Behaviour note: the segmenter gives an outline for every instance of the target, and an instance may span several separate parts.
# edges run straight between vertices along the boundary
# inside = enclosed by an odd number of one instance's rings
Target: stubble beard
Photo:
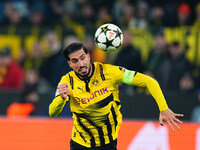
[[[88,78],[90,74],[91,70],[92,67],[90,66],[92,66],[90,62],[88,73],[87,71],[87,73],[83,75],[77,72],[76,73],[77,75],[83,79]]]

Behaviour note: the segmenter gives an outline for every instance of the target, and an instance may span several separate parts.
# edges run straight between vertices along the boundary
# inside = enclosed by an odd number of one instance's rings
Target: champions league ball
[[[119,27],[113,24],[108,23],[108,24],[101,25],[96,31],[94,39],[95,43],[97,46],[99,48],[104,51],[108,52],[117,50],[121,45],[123,41],[123,34]]]

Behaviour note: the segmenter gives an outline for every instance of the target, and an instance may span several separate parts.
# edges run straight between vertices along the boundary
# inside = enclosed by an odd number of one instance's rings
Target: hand
[[[59,85],[58,88],[60,95],[64,100],[67,98],[69,92],[69,88],[67,83],[63,83]]]
[[[161,110],[159,119],[160,125],[164,126],[163,125],[163,121],[166,121],[169,126],[172,130],[173,132],[174,130],[174,129],[172,125],[173,124],[177,129],[181,129],[180,128],[177,124],[176,122],[180,123],[184,123],[175,117],[182,117],[185,115],[181,114],[176,114],[174,113],[169,109],[166,110],[162,111]]]

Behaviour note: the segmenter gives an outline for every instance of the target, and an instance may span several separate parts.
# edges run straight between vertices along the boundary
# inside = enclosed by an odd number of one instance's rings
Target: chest
[[[78,106],[84,108],[88,106],[103,100],[104,99],[110,95],[115,89],[115,87],[111,78],[103,79],[99,76],[95,76],[89,80],[83,81],[77,80],[75,79],[71,95],[73,104]]]

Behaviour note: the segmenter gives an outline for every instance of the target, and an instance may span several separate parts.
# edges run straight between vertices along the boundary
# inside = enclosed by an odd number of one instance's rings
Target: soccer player
[[[118,85],[122,82],[130,85],[143,87],[147,87],[149,91],[156,101],[160,111],[160,124],[163,125],[163,121],[166,121],[172,130],[174,130],[173,125],[177,128],[180,129],[176,122],[183,123],[175,117],[179,117],[184,116],[181,114],[175,114],[169,109],[158,83],[153,78],[138,72],[125,69],[125,68],[108,64],[102,64],[98,62],[90,63],[90,55],[85,46],[81,43],[72,43],[63,50],[63,54],[69,65],[73,70],[62,77],[61,81],[59,82],[55,97],[49,107],[49,114],[51,117],[55,117],[59,115],[68,100],[70,103],[70,107],[74,124],[72,131],[72,135],[70,143],[70,150],[77,150],[116,150],[117,148],[117,142],[118,132],[122,123],[122,116],[120,110],[121,104],[119,98],[119,94]]]

